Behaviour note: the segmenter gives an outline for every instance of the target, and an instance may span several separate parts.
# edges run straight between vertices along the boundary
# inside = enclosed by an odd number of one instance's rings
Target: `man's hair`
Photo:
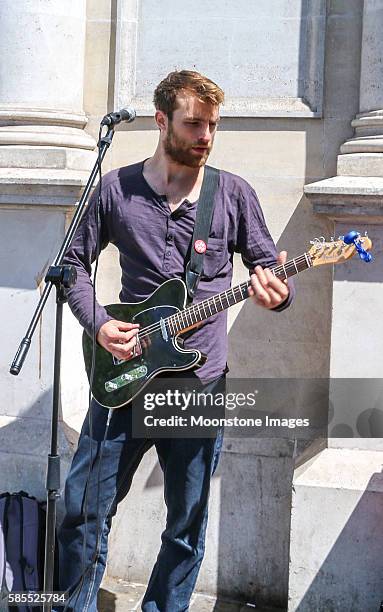
[[[173,112],[177,107],[177,95],[184,92],[194,94],[200,101],[214,105],[218,105],[224,102],[224,93],[218,85],[206,77],[195,71],[183,70],[169,73],[159,84],[154,91],[154,96],[153,100],[155,108],[164,112],[171,121]]]

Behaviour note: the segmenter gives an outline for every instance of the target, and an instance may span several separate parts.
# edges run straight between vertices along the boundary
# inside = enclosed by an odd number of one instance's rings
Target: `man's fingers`
[[[116,343],[125,343],[129,341],[139,333],[139,328],[137,325],[134,329],[130,328],[130,329],[126,331],[122,331],[118,329],[114,328],[110,330],[107,336],[108,341]]]
[[[139,324],[135,324],[117,320],[110,320],[101,327],[97,336],[97,340],[100,345],[119,359],[130,359],[133,355],[133,349],[137,342],[137,336],[139,332]]]
[[[283,265],[286,263],[287,259],[287,251],[281,251],[277,256],[277,261],[278,263]]]
[[[266,290],[263,286],[257,274],[253,274],[251,277],[251,288],[253,292],[252,295],[258,300],[264,304],[268,305],[272,302]],[[249,290],[250,296],[251,294]]]
[[[256,266],[254,273],[255,277],[258,279],[262,286],[266,286],[268,284],[268,280],[264,269],[260,266]]]
[[[282,251],[278,254],[277,258],[277,262],[279,265],[283,265],[286,263],[287,259],[287,251]],[[287,284],[287,278],[286,278],[282,281],[286,286]]]
[[[111,320],[100,329],[105,337],[115,340],[126,339],[126,338],[130,339],[132,332],[136,332],[139,328],[139,324],[133,324],[133,323],[116,320]]]
[[[139,327],[139,324],[136,323],[126,322],[118,320],[115,320],[113,321],[121,331],[127,331]]]
[[[262,266],[257,266],[251,276],[251,286],[249,289],[249,295],[253,297],[258,304],[267,308],[273,308],[279,305],[287,298],[289,290],[284,281],[281,280],[274,275],[269,268],[262,269]],[[279,255],[281,262],[286,260],[287,252],[283,252]]]
[[[127,340],[126,338],[119,340],[111,340],[108,345],[114,348],[116,348],[115,347],[121,350],[131,350],[136,346],[137,342],[137,337],[135,334],[135,336]]]
[[[287,279],[281,280],[276,277],[269,269],[265,269],[265,273],[268,280],[268,287],[275,290],[278,293],[285,299],[287,296],[289,291],[286,285],[287,283]]]
[[[127,342],[120,343],[116,342],[110,342],[108,345],[108,350],[119,359],[128,359],[132,357],[134,353],[134,350],[138,343],[137,337],[136,336]],[[138,354],[142,351],[138,351],[137,355]]]
[[[280,304],[284,299],[285,298],[282,298],[280,293],[276,291],[275,291],[270,287],[269,286],[268,293],[268,294],[270,298],[270,305],[273,307]]]

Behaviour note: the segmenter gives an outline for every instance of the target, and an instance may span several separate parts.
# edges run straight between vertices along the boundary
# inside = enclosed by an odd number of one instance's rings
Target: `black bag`
[[[26,606],[8,606],[6,602],[7,596],[10,591],[17,592],[43,591],[45,540],[45,525],[46,515],[44,502],[39,502],[33,497],[24,492],[0,494],[0,611],[13,610],[23,612],[35,612],[41,608]]]

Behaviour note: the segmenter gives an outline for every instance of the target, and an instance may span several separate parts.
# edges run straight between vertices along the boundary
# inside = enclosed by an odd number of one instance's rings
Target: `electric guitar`
[[[204,320],[248,298],[250,279],[200,302],[186,307],[187,291],[185,283],[180,279],[170,279],[157,288],[151,296],[139,303],[119,303],[106,306],[107,313],[115,319],[140,324],[138,339],[140,349],[136,355],[128,360],[119,360],[96,343],[94,359],[94,373],[91,377],[93,358],[93,340],[85,331],[83,335],[83,350],[86,369],[94,398],[106,408],[119,408],[133,400],[153,377],[163,372],[186,371],[200,366],[205,361],[205,357],[199,350],[193,349],[186,350],[181,347],[179,341],[182,334],[198,325]],[[357,231],[353,231],[336,241],[326,242],[322,239],[314,240],[310,249],[298,257],[270,270],[278,278],[285,279],[311,267],[344,262],[357,253],[362,260],[371,262],[372,256],[368,252],[372,246],[371,240],[366,236],[362,238]]]

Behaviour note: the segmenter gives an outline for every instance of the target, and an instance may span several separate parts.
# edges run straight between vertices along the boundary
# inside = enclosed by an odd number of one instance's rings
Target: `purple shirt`
[[[143,176],[143,162],[108,172],[102,181],[101,233],[102,249],[110,242],[119,249],[122,274],[120,298],[121,302],[134,302],[144,300],[161,284],[168,279],[176,277],[184,279],[184,273],[187,253],[191,243],[198,202],[190,203],[187,199],[172,213],[165,197],[154,192]],[[267,228],[255,191],[245,180],[233,174],[221,170],[208,242],[203,264],[203,273],[193,302],[197,302],[231,287],[233,252],[239,252],[246,267],[252,269],[259,264],[263,267],[272,267],[276,262],[276,248]],[[93,317],[93,287],[90,279],[91,265],[95,258],[96,236],[95,207],[97,203],[98,188],[90,200],[74,239],[65,257],[65,263],[74,265],[77,270],[77,283],[68,293],[68,300],[71,310],[88,333],[92,335]],[[207,362],[195,372],[203,382],[219,376],[225,371],[227,355],[227,311],[223,311],[206,320],[196,329],[185,335],[185,348],[197,348],[207,355]],[[110,317],[102,305],[96,303],[96,332]],[[283,310],[291,303],[293,296],[293,284],[289,281],[290,293],[288,298],[277,310]]]

